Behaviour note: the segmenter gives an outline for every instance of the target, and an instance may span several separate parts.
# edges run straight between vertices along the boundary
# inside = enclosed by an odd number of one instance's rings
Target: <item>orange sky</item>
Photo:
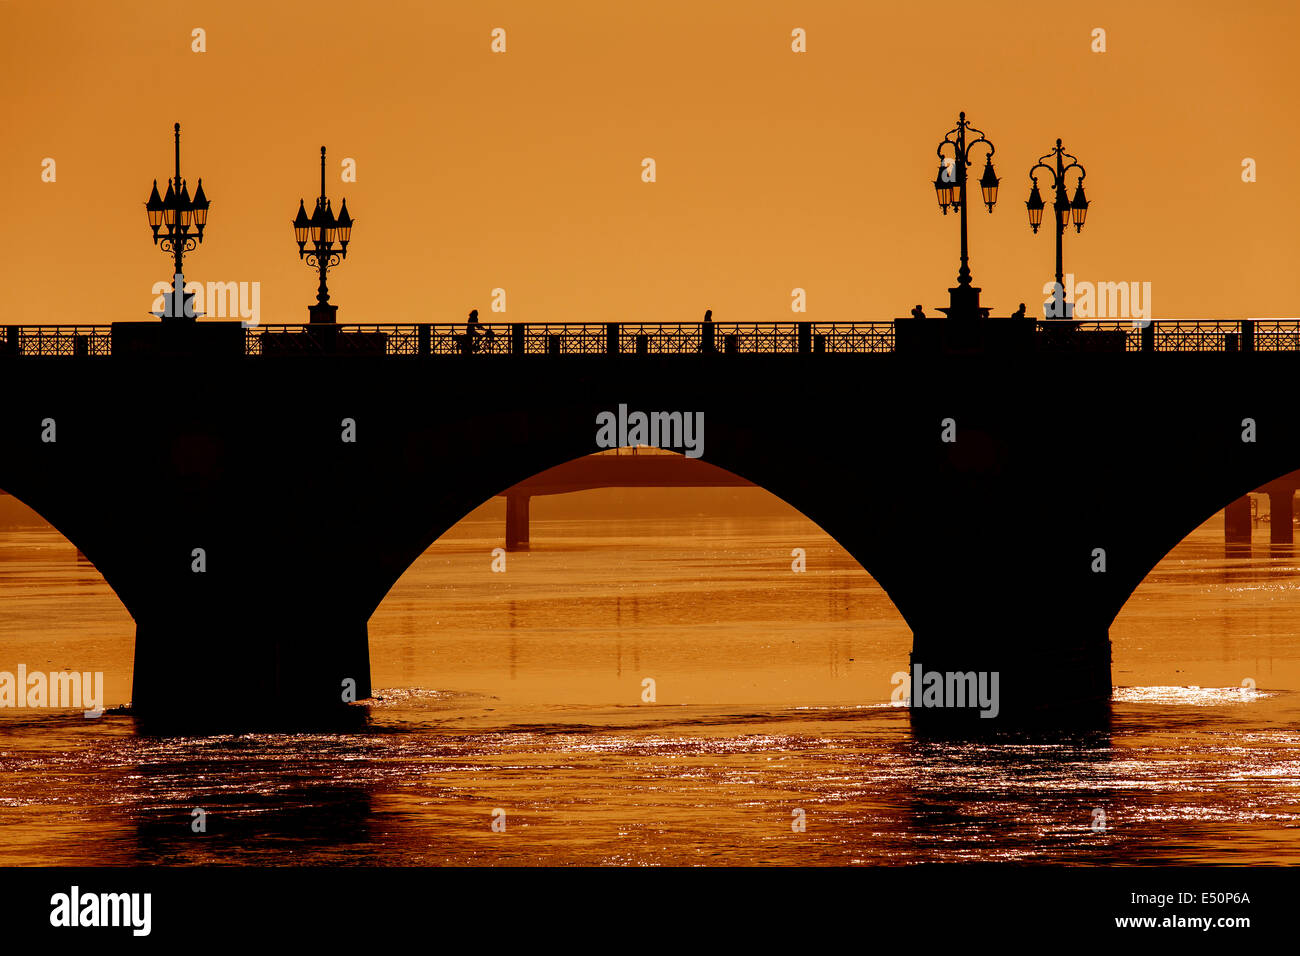
[[[707,306],[719,321],[789,321],[791,289],[807,289],[809,320],[880,320],[945,303],[957,269],[957,224],[934,200],[935,147],[961,110],[995,142],[1003,189],[995,212],[971,211],[972,271],[995,315],[1028,301],[1033,315],[1054,265],[1050,232],[1031,235],[1025,216],[1029,165],[1060,136],[1087,167],[1091,210],[1083,235],[1066,235],[1066,270],[1087,281],[1151,281],[1155,317],[1297,316],[1300,124],[1295,122],[1300,4],[1285,2],[984,3],[945,8],[941,30],[935,5],[810,2],[303,3],[0,0],[3,226],[0,230],[0,322],[102,323],[144,317],[169,260],[151,244],[143,206],[153,179],[171,175],[171,123],[183,123],[183,172],[192,186],[200,175],[213,206],[204,245],[186,263],[189,280],[260,282],[262,322],[303,322],[316,285],[293,244],[289,219],[317,191],[319,145],[330,147],[330,193],[357,217],[349,259],[330,279],[342,322],[458,321],[474,306],[487,318],[520,321],[696,321]],[[355,157],[359,181],[341,184],[338,163]],[[507,29],[507,53],[489,52],[491,28]],[[494,287],[507,289],[506,315],[488,312]],[[790,52],[792,28],[807,30],[808,53]],[[1108,52],[1090,52],[1092,28],[1106,28]],[[1258,183],[1241,182],[1242,158],[1258,161]],[[192,28],[207,30],[207,53],[190,52]],[[641,159],[657,160],[658,182],[641,182]],[[57,160],[57,183],[41,182],[42,158]]]

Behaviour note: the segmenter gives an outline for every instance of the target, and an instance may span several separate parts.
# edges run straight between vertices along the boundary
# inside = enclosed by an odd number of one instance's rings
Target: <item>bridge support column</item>
[[[244,729],[297,729],[350,727],[365,722],[365,710],[352,704],[372,696],[367,621],[326,614],[308,605],[269,613],[250,598],[249,603],[237,602],[243,615],[228,609],[170,609],[143,615],[137,621],[131,711],[144,730],[166,732],[229,732]]]
[[[527,550],[529,545],[530,525],[530,497],[526,495],[506,495],[506,551]]]
[[[1251,501],[1249,495],[1245,495],[1230,504],[1224,509],[1224,522],[1225,542],[1232,543],[1247,543],[1251,542],[1252,530]]]
[[[1005,732],[1088,733],[1109,728],[1112,692],[1110,624],[1146,566],[1117,534],[1129,504],[1120,492],[1093,491],[1087,496],[1068,496],[1055,488],[996,488],[991,481],[976,481],[949,490],[942,498],[946,507],[895,517],[872,529],[874,549],[885,538],[896,562],[884,567],[884,585],[913,632],[908,694],[911,725],[917,733],[979,737]],[[1045,522],[1007,534],[1009,516],[1059,514],[1070,500],[1087,515],[1086,519]]]
[[[998,623],[968,631],[939,633],[915,632],[910,662],[909,686],[910,720],[916,733],[956,733],[980,735],[1014,729],[1086,730],[1103,728],[1109,720],[1112,689],[1110,640],[1105,626],[1091,632],[1063,627],[1059,617],[1028,633],[1009,633],[1015,625]],[[969,696],[965,706],[953,707],[953,689],[961,685]],[[978,702],[977,694],[984,692],[987,697]]]
[[[1287,485],[1278,487],[1269,487],[1268,492],[1270,504],[1270,542],[1274,544],[1292,544],[1294,537],[1293,524],[1295,487]]]

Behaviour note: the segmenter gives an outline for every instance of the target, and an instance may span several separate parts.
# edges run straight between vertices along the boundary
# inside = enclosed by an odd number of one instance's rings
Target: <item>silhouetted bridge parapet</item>
[[[396,357],[478,356],[485,358],[517,356],[744,354],[878,354],[901,351],[938,352],[998,351],[1041,352],[1227,352],[1300,351],[1300,319],[1154,320],[1144,325],[1128,320],[1055,320],[1011,319],[962,320],[909,318],[874,322],[832,323],[802,322],[748,323],[435,323],[413,324],[263,325],[246,329],[233,322],[204,321],[164,332],[160,323],[136,322],[97,326],[0,326],[0,357],[101,358],[145,352],[163,342],[162,352],[217,351],[255,357],[293,355],[376,355]]]

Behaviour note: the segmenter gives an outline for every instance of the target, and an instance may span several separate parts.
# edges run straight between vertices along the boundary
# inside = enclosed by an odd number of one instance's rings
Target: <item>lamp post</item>
[[[191,198],[185,181],[180,174],[180,123],[174,125],[175,159],[175,175],[168,183],[165,196],[159,197],[156,178],[146,206],[154,244],[173,257],[173,289],[168,307],[161,313],[155,313],[165,321],[181,322],[192,321],[195,317],[192,302],[193,294],[184,292],[183,260],[185,253],[193,250],[202,241],[210,202],[205,196],[200,177],[195,195]]]
[[[335,217],[326,194],[326,147],[321,146],[321,191],[310,219],[306,214],[304,201],[300,199],[300,208],[292,223],[301,259],[319,272],[319,282],[316,305],[309,306],[309,324],[335,324],[338,306],[330,305],[327,284],[327,270],[338,265],[346,256],[353,221],[348,212],[344,198],[339,217]],[[306,248],[309,241],[312,249]]]
[[[1029,172],[1032,183],[1030,196],[1026,203],[1030,224],[1034,234],[1038,232],[1046,206],[1038,188],[1038,180],[1034,171],[1042,167],[1051,177],[1051,187],[1055,192],[1053,206],[1055,225],[1055,243],[1056,259],[1055,288],[1052,301],[1046,304],[1048,317],[1071,318],[1073,310],[1072,305],[1064,301],[1062,239],[1067,225],[1072,221],[1078,234],[1083,228],[1089,203],[1085,196],[1083,184],[1086,172],[1075,156],[1064,151],[1061,141],[1058,137],[1054,150],[1040,157]],[[1068,171],[1077,170],[1076,192],[1072,200],[1067,199],[1066,179]],[[1043,161],[1055,158],[1055,166],[1049,165]]]
[[[950,289],[950,308],[939,309],[951,318],[964,317],[975,318],[980,316],[979,296],[980,288],[972,287],[968,256],[967,219],[967,167],[972,166],[971,153],[980,143],[987,148],[985,167],[979,181],[983,201],[991,213],[996,201],[999,181],[994,171],[991,159],[996,147],[981,132],[966,122],[965,113],[961,111],[957,127],[947,133],[937,150],[941,165],[933,187],[942,211],[946,216],[949,206],[960,213],[960,264],[957,287]],[[967,132],[976,134],[976,138],[967,141]],[[945,156],[945,149],[950,147],[952,156]]]

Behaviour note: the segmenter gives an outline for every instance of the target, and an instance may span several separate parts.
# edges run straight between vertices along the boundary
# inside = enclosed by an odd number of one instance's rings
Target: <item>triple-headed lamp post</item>
[[[974,318],[981,316],[979,301],[979,288],[972,287],[968,256],[967,223],[967,167],[972,165],[971,152],[981,143],[987,148],[986,163],[979,181],[983,201],[990,213],[996,201],[999,181],[991,161],[995,148],[982,132],[967,123],[965,113],[960,112],[958,125],[945,136],[937,151],[941,161],[934,185],[941,209],[946,216],[949,206],[960,213],[960,265],[957,287],[950,289],[950,308],[939,309],[951,318],[965,317]],[[975,134],[976,138],[967,141],[967,132]],[[947,148],[951,148],[951,156],[944,155]]]
[[[193,295],[184,291],[183,260],[185,253],[193,250],[202,242],[210,201],[205,197],[200,177],[196,192],[191,199],[187,186],[180,173],[180,123],[174,124],[175,153],[175,175],[168,183],[165,196],[159,197],[156,178],[146,206],[154,243],[173,258],[173,288],[169,305],[160,316],[165,321],[192,321],[195,317],[191,302]]]
[[[319,272],[319,282],[316,305],[309,306],[309,324],[332,324],[336,322],[337,305],[330,305],[327,284],[327,271],[346,257],[350,234],[354,221],[348,213],[344,198],[339,216],[335,217],[326,194],[326,148],[321,146],[321,191],[311,218],[307,216],[303,199],[292,223],[301,259]]]
[[[1029,171],[1032,183],[1031,194],[1026,203],[1031,228],[1036,235],[1041,224],[1046,206],[1039,190],[1035,170],[1042,168],[1052,177],[1051,186],[1055,191],[1053,207],[1056,233],[1055,288],[1052,301],[1046,304],[1048,317],[1067,318],[1072,317],[1072,305],[1065,302],[1063,275],[1062,237],[1067,226],[1072,220],[1078,234],[1084,226],[1089,202],[1085,197],[1083,183],[1086,172],[1075,156],[1064,151],[1059,137],[1054,149],[1041,157]],[[1067,199],[1067,173],[1072,169],[1077,171],[1076,191],[1072,200]],[[1043,161],[1055,158],[1054,168]],[[1067,157],[1071,162],[1065,163]]]

